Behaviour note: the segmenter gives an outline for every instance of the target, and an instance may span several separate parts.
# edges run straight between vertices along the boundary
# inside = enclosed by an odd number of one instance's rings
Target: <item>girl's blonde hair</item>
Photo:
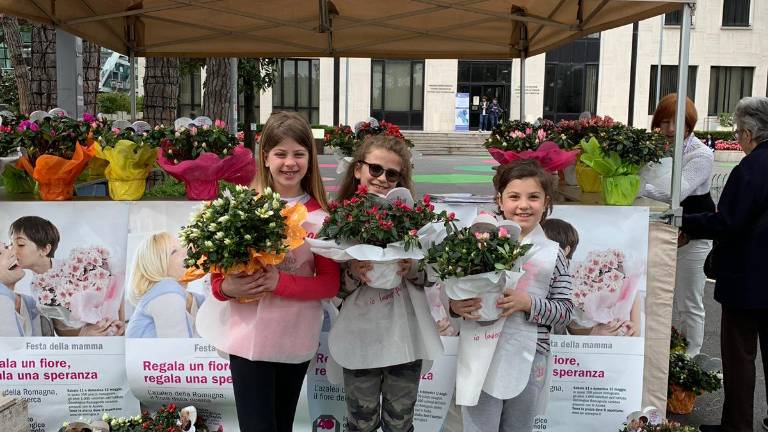
[[[259,155],[259,172],[251,186],[259,192],[267,187],[274,188],[274,183],[270,171],[265,166],[268,153],[285,139],[290,138],[303,147],[309,152],[308,171],[301,181],[301,186],[303,190],[311,195],[320,205],[322,209],[327,210],[327,198],[321,175],[312,132],[307,121],[296,112],[275,112],[269,118],[265,125],[259,142],[260,146]]]
[[[174,237],[170,234],[166,232],[159,232],[151,235],[143,240],[136,251],[132,275],[130,285],[130,300],[135,305],[150,289],[153,285],[163,279],[169,278],[168,273],[168,269],[171,253],[172,255],[174,244]]]
[[[401,175],[396,187],[404,187],[411,191],[411,195],[415,194],[411,177],[412,173],[411,158],[411,152],[406,143],[403,139],[387,135],[380,134],[366,137],[363,142],[356,150],[353,156],[353,161],[350,165],[341,183],[338,191],[336,195],[337,200],[349,199],[355,194],[360,184],[360,180],[355,177],[354,171],[366,158],[370,152],[376,149],[386,150],[396,154],[401,158]]]

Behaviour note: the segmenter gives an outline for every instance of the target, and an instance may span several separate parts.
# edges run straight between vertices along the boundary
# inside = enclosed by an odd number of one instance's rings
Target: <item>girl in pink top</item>
[[[303,380],[310,361],[318,347],[323,315],[320,300],[336,296],[340,285],[338,264],[329,259],[314,255],[307,244],[289,252],[281,265],[268,267],[254,274],[212,275],[213,299],[206,302],[198,313],[197,323],[200,335],[219,350],[229,354],[240,430],[246,432],[290,432]],[[253,183],[256,190],[272,187],[290,205],[303,204],[310,214],[302,225],[310,235],[318,231],[326,215],[326,196],[322,183],[312,133],[306,121],[296,113],[280,112],[272,115],[265,125],[260,142],[259,161],[261,165],[260,173]],[[229,300],[265,294],[258,302],[242,303]]]

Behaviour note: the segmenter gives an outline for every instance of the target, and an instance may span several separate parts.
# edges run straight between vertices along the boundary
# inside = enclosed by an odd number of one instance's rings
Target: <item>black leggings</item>
[[[280,363],[260,361],[252,361],[230,354],[230,364],[240,432],[292,432],[295,413],[303,381],[310,361],[298,364]]]

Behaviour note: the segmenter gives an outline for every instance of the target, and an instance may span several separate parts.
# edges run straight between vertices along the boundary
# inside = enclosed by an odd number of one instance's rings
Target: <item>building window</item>
[[[571,42],[566,45],[546,53],[544,100],[544,118],[556,121],[563,119],[576,119],[585,111],[595,116],[597,98],[600,43],[600,38],[588,37]]]
[[[678,65],[662,65],[661,74],[661,78],[660,95],[659,99],[671,93],[677,92],[678,82]],[[656,108],[656,99],[657,77],[658,65],[651,65],[650,72],[650,83],[648,109],[648,114],[652,115]],[[697,72],[697,66],[689,66],[688,71],[687,96],[693,101],[695,101],[696,80]]]
[[[715,116],[725,112],[731,113],[740,99],[744,97],[751,96],[754,68],[750,67],[734,67],[712,66],[710,76],[710,85],[708,115]]]
[[[371,116],[380,119],[393,123],[404,129],[421,129],[423,125],[424,65],[424,60],[373,60],[371,76],[372,80],[371,89]]]
[[[664,19],[664,25],[669,26],[680,26],[682,22],[682,10],[677,10],[672,12],[665,14]]]
[[[724,0],[723,11],[722,26],[729,27],[748,27],[750,24],[750,0]]]
[[[193,119],[200,114],[202,101],[201,92],[202,88],[201,79],[201,68],[195,71],[181,76],[179,84],[179,93],[177,111],[178,117],[189,117]]]
[[[273,88],[273,112],[282,111],[294,111],[299,113],[311,124],[319,124],[319,85],[320,63],[319,59],[281,59],[277,66],[277,76]]]

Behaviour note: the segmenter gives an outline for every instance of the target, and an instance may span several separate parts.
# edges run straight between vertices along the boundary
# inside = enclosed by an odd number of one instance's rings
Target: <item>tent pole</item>
[[[520,120],[523,121],[525,120],[525,65],[526,59],[525,54],[522,54],[520,60],[520,66],[521,64],[520,71]]]
[[[346,57],[345,60],[345,105],[344,125],[350,125],[348,117],[349,113],[349,105],[348,107],[349,101],[349,57]]]
[[[680,45],[678,67],[678,79],[675,140],[673,169],[672,174],[672,186],[671,184],[672,197],[671,208],[675,216],[674,224],[680,227],[682,220],[682,208],[680,208],[681,194],[682,162],[684,142],[686,98],[687,92],[689,55],[690,43],[690,32],[692,9],[691,4],[685,3],[682,10],[682,18],[680,38]]]
[[[659,41],[658,58],[656,80],[656,88],[655,107],[657,107],[660,99],[661,83],[662,56],[663,38],[664,22],[665,16],[661,15],[660,27],[659,36]]]
[[[137,119],[137,99],[136,95],[137,91],[136,76],[136,60],[134,52],[132,49],[129,49],[129,64],[130,70],[129,74],[130,88],[130,102],[131,118],[131,122],[135,122]]]
[[[231,107],[231,113],[230,130],[233,134],[237,134],[238,128],[239,99],[238,90],[238,58],[234,57],[230,59],[231,90],[231,99],[230,103]]]

